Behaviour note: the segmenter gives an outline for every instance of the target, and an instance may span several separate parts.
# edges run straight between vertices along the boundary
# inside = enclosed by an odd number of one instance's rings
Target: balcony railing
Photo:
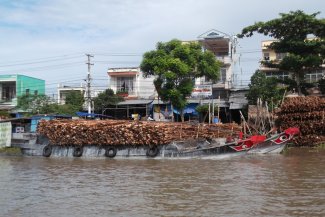
[[[129,89],[117,88],[117,95],[119,95],[125,97],[129,96],[133,96],[137,95],[134,93],[136,93],[134,89],[130,90],[132,89]]]
[[[216,56],[216,59],[224,63],[225,64],[231,64],[231,58],[228,56]]]
[[[9,99],[4,98],[0,99],[0,104],[15,105],[17,104],[17,98],[16,97],[14,98],[7,98]]]

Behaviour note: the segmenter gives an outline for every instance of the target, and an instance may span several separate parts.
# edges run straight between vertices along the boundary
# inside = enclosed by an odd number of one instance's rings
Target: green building
[[[15,74],[17,75],[0,75],[0,109],[6,109],[8,110],[16,106],[17,106],[17,97],[25,95],[44,95],[45,93],[45,80],[40,79],[23,75]]]

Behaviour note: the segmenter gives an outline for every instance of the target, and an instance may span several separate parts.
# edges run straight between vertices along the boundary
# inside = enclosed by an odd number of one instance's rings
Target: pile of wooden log
[[[202,124],[196,125],[185,123],[152,122],[146,121],[105,120],[52,120],[48,121],[42,120],[38,126],[38,133],[49,138],[51,144],[62,145],[147,145],[151,146],[156,145],[167,144],[173,141],[182,140],[203,138],[210,139],[231,136],[229,135],[237,134],[241,131],[241,127],[236,124]]]
[[[291,127],[297,127],[301,130],[301,135],[293,139],[297,146],[314,146],[321,143],[325,143],[325,99],[317,97],[296,97],[292,98],[289,98],[284,101],[278,114],[278,119],[281,127],[284,129]]]

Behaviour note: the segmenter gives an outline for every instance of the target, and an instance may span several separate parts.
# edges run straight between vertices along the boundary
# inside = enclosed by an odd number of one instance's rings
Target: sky
[[[46,91],[50,96],[57,94],[56,89],[59,83],[74,85],[81,85],[87,77],[86,53],[94,56],[91,60],[94,65],[91,68],[92,84],[95,89],[106,89],[108,84],[107,68],[116,67],[138,67],[144,53],[154,49],[157,42],[166,42],[173,39],[185,40],[197,40],[199,35],[213,29],[232,35],[240,33],[243,28],[259,21],[266,21],[279,17],[279,13],[288,13],[289,11],[302,10],[306,13],[322,12],[317,18],[324,18],[325,0],[275,0],[271,1],[249,0],[242,1],[228,0],[72,0],[0,0],[0,75],[7,74],[21,74],[46,80]],[[240,39],[237,50],[241,60],[240,68],[235,71],[237,82],[244,86],[248,84],[251,76],[258,67],[261,56],[261,41],[266,37],[255,35],[250,38]]]

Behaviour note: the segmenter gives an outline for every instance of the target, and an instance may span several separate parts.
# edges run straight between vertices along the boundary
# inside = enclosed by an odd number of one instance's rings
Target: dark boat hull
[[[157,146],[156,153],[150,154],[150,150],[149,146],[115,146],[117,147],[110,146],[108,147],[95,145],[91,145],[83,146],[79,157],[95,157],[118,158],[138,157],[147,158],[198,158],[215,156],[228,155],[239,155],[244,154],[248,151],[237,152],[228,146],[202,147],[192,147],[181,150],[177,149],[174,145],[168,144],[170,145],[165,145]],[[51,145],[51,149],[50,154],[47,153],[48,157],[76,157],[74,153],[76,148],[81,146],[67,146]],[[23,155],[34,156],[44,156],[44,150],[46,146],[44,145],[35,144],[35,145],[27,147],[21,147]],[[107,156],[107,148],[114,148],[116,152],[114,156]]]

